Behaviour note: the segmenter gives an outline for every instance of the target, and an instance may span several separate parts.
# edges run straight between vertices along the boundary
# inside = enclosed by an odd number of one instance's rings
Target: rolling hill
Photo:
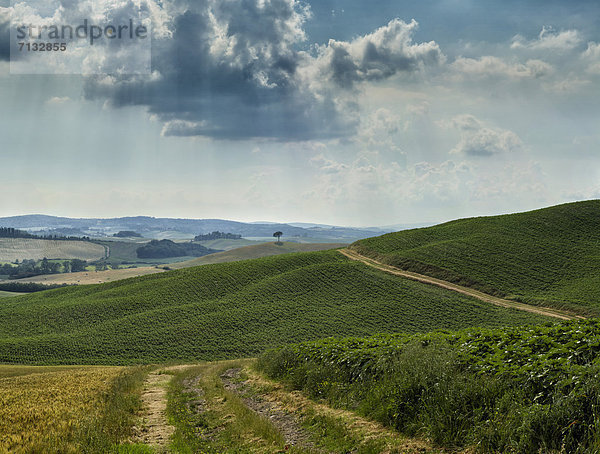
[[[498,307],[439,288],[398,278],[346,258],[336,251],[296,253],[237,262],[202,266],[103,284],[59,289],[26,296],[5,299],[0,306],[0,363],[49,364],[116,364],[149,363],[175,360],[188,361],[220,359],[255,355],[269,347],[335,335],[368,335],[381,332],[423,332],[438,329],[458,329],[473,326],[490,327],[548,321],[545,317]]]
[[[171,269],[179,269],[208,264],[224,263],[242,260],[246,260],[296,252],[313,252],[344,247],[346,244],[336,243],[310,243],[306,244],[300,243],[284,242],[278,245],[272,242],[242,247],[201,257],[196,259],[175,263],[169,266]]]
[[[49,259],[69,259],[96,260],[104,258],[105,254],[105,248],[101,245],[85,241],[71,241],[36,239],[10,238],[0,238],[0,261],[9,262],[26,259],[35,260],[39,260],[45,257]]]
[[[246,238],[271,238],[273,233],[279,230],[284,232],[285,237],[308,238],[323,241],[343,241],[349,243],[358,239],[380,234],[394,229],[367,228],[363,229],[347,227],[321,226],[312,226],[302,227],[281,223],[248,223],[217,219],[183,219],[159,218],[143,216],[103,219],[99,218],[78,219],[43,215],[26,215],[0,218],[0,226],[36,231],[47,231],[71,229],[81,231],[90,236],[111,236],[119,231],[130,230],[142,234],[148,238],[155,238],[190,239],[199,234],[217,231],[239,234]]]
[[[600,232],[600,201],[594,200],[557,206],[524,213],[457,220],[432,227],[399,232],[358,241],[351,246],[352,250],[386,264],[468,286],[490,293],[529,303],[569,309],[590,315],[600,315]]]

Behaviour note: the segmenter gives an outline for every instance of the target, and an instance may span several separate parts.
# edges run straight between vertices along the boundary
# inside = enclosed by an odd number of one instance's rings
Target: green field
[[[10,292],[4,291],[0,291],[0,298],[8,297],[12,297],[22,295],[21,293]]]
[[[254,241],[245,239],[240,239],[235,240],[231,239],[220,239],[203,241],[195,242],[210,249],[214,249],[224,251],[228,251],[234,249],[261,244],[261,242]]]
[[[563,205],[525,213],[459,220],[432,227],[399,232],[359,241],[353,244],[352,248],[362,254],[394,266],[470,286],[485,291],[529,303],[562,307],[593,315],[600,315],[600,230],[598,224],[600,217],[600,201],[589,201]]]
[[[69,259],[96,260],[104,258],[105,254],[105,248],[101,245],[85,241],[69,241],[15,238],[0,238],[0,261],[6,262],[10,262],[26,260],[40,260],[44,258],[53,259]]]
[[[438,329],[458,329],[473,326],[496,326],[546,321],[543,317],[501,308],[442,289],[398,278],[345,258],[336,251],[289,254],[252,260],[192,268],[98,285],[59,289],[27,296],[7,299],[0,307],[0,363],[47,364],[124,364],[159,362],[173,360],[191,361],[232,358],[256,355],[268,347],[336,335],[368,335],[380,332],[420,332]]]
[[[148,240],[128,241],[108,241],[93,241],[101,245],[109,248],[109,257],[106,263],[118,265],[124,264],[131,265],[133,264],[138,266],[164,264],[176,263],[182,261],[190,260],[197,257],[180,257],[156,259],[138,258],[136,250],[148,242]]]
[[[333,249],[345,246],[344,244],[320,243],[307,244],[288,242],[283,242],[279,244],[272,242],[262,244],[252,245],[228,250],[187,261],[176,263],[169,267],[173,269],[178,269],[208,264],[225,263],[229,262],[259,258],[295,252],[314,252],[324,250]],[[220,241],[244,241],[242,240],[216,240],[212,241],[201,242],[204,246],[219,249],[218,245]],[[210,243],[216,243],[212,245],[207,245]]]

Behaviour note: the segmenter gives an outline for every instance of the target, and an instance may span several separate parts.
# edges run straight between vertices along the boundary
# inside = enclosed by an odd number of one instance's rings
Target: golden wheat
[[[74,430],[88,416],[101,411],[104,394],[108,389],[112,381],[123,369],[114,367],[113,368],[79,368],[62,371],[44,372],[44,368],[40,368],[42,372],[28,375],[5,378],[0,378],[0,453],[38,452],[53,446],[58,450],[76,452],[78,448],[72,444]]]

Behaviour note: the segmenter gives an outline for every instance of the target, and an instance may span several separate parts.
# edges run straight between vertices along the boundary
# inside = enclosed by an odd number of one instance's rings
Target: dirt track
[[[361,255],[354,251],[347,249],[341,249],[339,252],[352,260],[359,261],[367,265],[388,273],[424,283],[438,286],[453,291],[476,298],[482,301],[502,307],[516,309],[528,312],[564,320],[581,319],[585,318],[567,312],[551,308],[534,306],[500,298],[466,287],[424,275],[399,269],[379,262],[373,259]]]
[[[136,429],[135,441],[149,445],[161,452],[165,451],[170,441],[170,438],[174,432],[174,427],[168,424],[166,415],[167,401],[167,386],[173,376],[165,372],[184,369],[190,366],[174,366],[154,371],[149,374],[144,383],[144,388],[141,396],[143,412],[141,424]]]

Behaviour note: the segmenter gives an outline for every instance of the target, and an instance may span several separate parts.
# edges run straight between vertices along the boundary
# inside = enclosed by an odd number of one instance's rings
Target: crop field
[[[148,275],[164,272],[164,269],[153,267],[137,267],[133,268],[126,268],[114,270],[98,271],[89,271],[35,276],[30,278],[19,279],[18,282],[24,283],[53,284],[81,285],[105,283],[119,280]]]
[[[238,249],[243,247],[256,245],[260,244],[260,242],[249,240],[243,238],[241,239],[220,239],[201,241],[196,242],[210,249],[214,249],[218,250],[227,251],[234,249]]]
[[[473,326],[502,326],[547,321],[545,317],[498,307],[439,288],[395,277],[347,259],[336,251],[296,253],[245,261],[191,268],[98,285],[63,288],[26,296],[6,299],[0,306],[0,362],[44,365],[67,364],[139,364],[173,360],[190,361],[237,358],[255,355],[270,347],[335,335],[365,335],[400,332],[413,333],[441,329],[458,329]]]
[[[598,424],[600,399],[600,320],[590,320],[504,329],[471,329],[467,331],[433,333],[416,335],[384,335],[368,338],[329,339],[290,346],[268,352],[259,359],[260,368],[271,376],[336,405],[351,408],[409,435],[424,434],[437,444],[448,448],[475,447],[482,452],[565,452],[582,453],[597,452],[600,447],[600,428]]]
[[[399,232],[356,242],[350,247],[360,253],[390,265],[473,287],[486,292],[528,303],[562,307],[590,315],[600,315],[600,273],[600,231],[597,227],[600,216],[600,201],[589,201],[558,206],[526,213],[459,220],[432,227]]]
[[[109,240],[105,241],[95,241],[96,243],[109,248],[109,262],[114,263],[128,262],[133,263],[137,262],[139,260],[136,253],[137,248],[148,242],[148,240],[128,241],[114,241]]]
[[[346,244],[330,243],[311,243],[307,244],[288,242],[282,242],[280,245],[271,242],[262,244],[242,247],[213,254],[187,261],[172,264],[169,268],[178,269],[208,264],[225,263],[229,262],[259,258],[295,252],[312,252],[333,249],[342,247]],[[242,240],[214,240],[214,241],[199,242],[207,247],[219,249],[218,245],[208,246],[207,243],[215,243],[219,241],[244,241]]]
[[[22,453],[29,452],[78,452],[77,433],[83,423],[90,415],[102,411],[103,397],[113,381],[121,372],[121,368],[94,367],[68,368],[28,368],[8,366],[0,366],[0,452]]]
[[[0,292],[0,298],[16,296],[21,295],[20,293],[11,292],[1,291]]]
[[[40,240],[36,239],[6,238],[0,238],[0,261],[13,262],[17,260],[40,260],[45,257],[49,259],[68,259],[95,260],[102,259],[105,255],[105,250],[103,246],[85,241]]]

